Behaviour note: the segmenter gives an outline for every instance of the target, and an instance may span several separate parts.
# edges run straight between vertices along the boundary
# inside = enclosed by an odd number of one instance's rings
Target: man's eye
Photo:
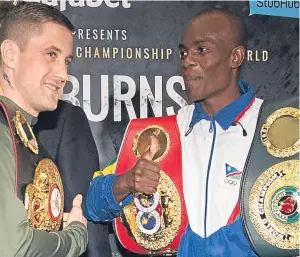
[[[65,62],[66,66],[69,66],[71,64],[71,60],[66,60]]]
[[[206,47],[200,47],[196,50],[200,53],[202,53],[208,50]]]
[[[180,59],[184,59],[184,58],[187,54],[187,52],[182,50],[181,49],[179,53],[180,55]]]
[[[54,52],[49,52],[48,55],[53,58],[54,58],[58,55]]]

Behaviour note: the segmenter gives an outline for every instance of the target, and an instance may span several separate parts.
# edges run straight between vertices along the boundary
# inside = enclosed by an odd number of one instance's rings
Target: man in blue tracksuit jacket
[[[240,18],[226,10],[208,10],[201,13],[190,21],[183,32],[182,41],[179,46],[181,61],[181,70],[187,90],[188,97],[193,104],[183,107],[177,115],[177,124],[179,129],[182,148],[182,171],[184,196],[189,223],[182,237],[178,251],[178,257],[225,256],[256,256],[244,234],[239,214],[239,200],[240,178],[253,137],[257,119],[262,100],[255,98],[252,86],[238,79],[241,66],[246,56],[247,34],[244,26]],[[123,207],[133,200],[132,192],[153,193],[159,181],[159,166],[151,160],[157,150],[155,138],[151,138],[151,147],[141,158],[132,169],[119,176],[113,174],[115,165],[111,164],[92,181],[86,200],[86,212],[87,218],[96,221],[110,221],[119,215]]]

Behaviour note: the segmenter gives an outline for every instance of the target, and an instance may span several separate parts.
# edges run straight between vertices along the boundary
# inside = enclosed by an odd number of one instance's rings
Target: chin
[[[51,111],[53,111],[57,108],[58,104],[58,102],[56,102],[56,104],[50,107],[51,109]]]
[[[198,102],[198,101],[202,101],[203,99],[204,98],[197,95],[192,95],[188,94],[188,98],[191,103]]]
[[[199,91],[197,92],[191,92],[187,91],[187,95],[188,99],[191,103],[196,102],[202,101],[206,99],[207,97],[206,95],[202,94],[201,95]]]
[[[42,111],[53,111],[57,108],[58,104],[58,102],[54,103],[56,104],[52,103],[46,106],[45,105]]]

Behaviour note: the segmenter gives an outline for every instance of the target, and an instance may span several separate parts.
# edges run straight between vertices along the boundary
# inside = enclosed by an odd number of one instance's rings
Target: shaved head
[[[245,59],[247,43],[247,35],[245,27],[242,21],[237,15],[233,14],[226,10],[218,9],[211,9],[204,11],[192,18],[186,27],[182,35],[182,41],[179,46],[181,61],[181,71],[187,88],[188,98],[192,101],[201,101],[221,103],[225,99],[236,98],[240,94],[237,84],[238,77],[240,72],[240,68]]]
[[[223,32],[229,41],[232,45],[233,48],[239,46],[243,46],[246,50],[247,48],[248,36],[246,27],[242,19],[237,15],[225,9],[208,9],[201,12],[197,15],[190,21],[188,25],[191,23],[195,22],[199,19],[203,17],[210,18],[214,20],[215,29]],[[217,19],[221,22],[216,22]]]

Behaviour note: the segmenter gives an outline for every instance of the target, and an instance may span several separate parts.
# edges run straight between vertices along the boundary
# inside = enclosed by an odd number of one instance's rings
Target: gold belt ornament
[[[39,152],[38,144],[35,136],[32,130],[26,119],[23,114],[19,111],[16,111],[16,113],[13,119],[15,128],[18,135],[23,144],[30,149],[33,153],[38,154]],[[28,138],[28,136],[26,132],[25,131],[26,128],[29,132],[30,138]],[[25,126],[25,130],[24,128]]]
[[[133,237],[138,244],[149,250],[154,251],[167,247],[174,239],[177,234],[181,224],[181,204],[179,194],[174,184],[169,176],[164,172],[160,170],[161,178],[157,190],[153,195],[139,194],[134,197],[134,201],[124,208],[122,216],[121,216],[123,224],[127,225],[131,232]]]
[[[170,146],[170,137],[168,133],[163,127],[156,125],[150,125],[137,133],[133,141],[132,151],[137,157],[141,157],[142,154],[146,151],[147,151],[147,148],[150,144],[150,137],[151,135],[155,135],[159,142],[160,147],[157,153],[153,156],[153,161],[158,162],[162,160],[167,154],[169,150]]]
[[[278,110],[272,113],[266,120],[261,129],[260,137],[263,144],[267,149],[267,150],[272,156],[280,158],[290,157],[298,153],[300,149],[299,128],[300,113],[299,109],[291,107],[286,107]]]
[[[300,194],[299,187],[299,167],[299,160],[291,160],[289,161],[281,162],[269,168],[261,174],[254,184],[251,190],[249,202],[250,209],[249,213],[251,221],[260,236],[269,243],[281,249],[295,249],[299,248],[300,233],[299,230],[299,198]]]
[[[60,175],[57,168],[55,164],[52,160],[48,158],[43,158],[38,164],[35,170],[35,176],[34,174],[33,184],[29,184],[26,188],[25,197],[25,208],[27,211],[30,222],[33,227],[40,230],[49,231],[58,231],[60,228],[62,220],[64,204],[64,194],[63,187]]]

